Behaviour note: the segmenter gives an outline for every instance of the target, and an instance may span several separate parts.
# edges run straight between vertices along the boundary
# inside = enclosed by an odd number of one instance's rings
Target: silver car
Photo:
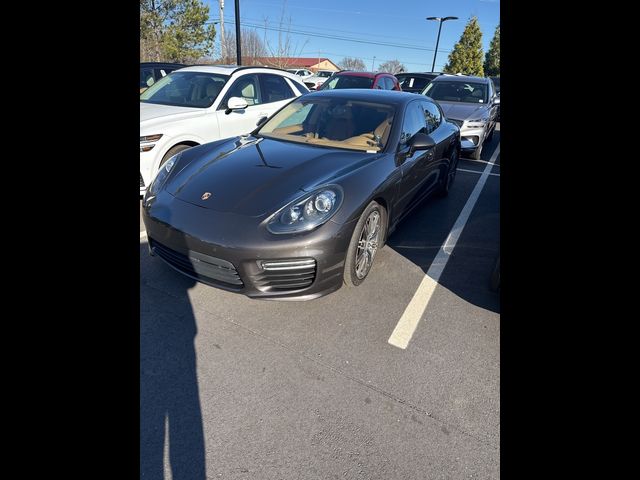
[[[442,75],[433,79],[421,93],[436,101],[441,107],[447,119],[457,124],[460,128],[462,152],[467,154],[473,159],[480,159],[483,146],[486,141],[491,141],[495,127],[500,100],[492,80],[488,78],[458,75]]]

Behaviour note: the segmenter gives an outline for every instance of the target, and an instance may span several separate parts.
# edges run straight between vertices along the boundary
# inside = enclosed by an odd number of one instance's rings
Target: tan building
[[[319,57],[267,57],[263,58],[258,57],[252,60],[252,62],[257,65],[269,66],[286,69],[301,68],[305,68],[313,72],[320,70],[339,71],[340,67],[327,58]]]

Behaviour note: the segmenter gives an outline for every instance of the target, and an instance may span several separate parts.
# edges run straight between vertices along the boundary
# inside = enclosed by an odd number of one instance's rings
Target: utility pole
[[[372,62],[372,72],[376,71],[374,69],[374,67],[376,56],[374,55]]]
[[[227,54],[226,49],[226,45],[224,27],[224,0],[219,0],[219,7],[220,23],[221,45],[221,49],[222,63],[226,63]]]
[[[239,0],[235,0],[235,7],[236,39],[237,66],[242,66],[241,46],[241,42],[240,19],[240,13]]]

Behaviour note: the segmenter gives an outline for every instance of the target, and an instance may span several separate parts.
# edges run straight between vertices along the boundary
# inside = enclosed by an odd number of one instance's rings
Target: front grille
[[[228,286],[241,287],[244,285],[236,269],[233,264],[227,261],[210,256],[194,251],[190,251],[188,256],[178,252],[149,238],[149,240],[152,251],[172,266],[182,272],[205,282],[221,283]]]
[[[305,288],[311,285],[315,279],[316,271],[316,263],[314,259],[310,258],[305,258],[301,259],[261,261],[259,263],[263,271],[253,278],[257,288],[270,291],[297,290]]]
[[[140,188],[146,187],[145,186],[145,184],[142,176],[140,172]]]
[[[465,121],[456,119],[448,118],[446,119],[451,122],[456,124],[457,125],[461,128],[462,128],[464,122]]]

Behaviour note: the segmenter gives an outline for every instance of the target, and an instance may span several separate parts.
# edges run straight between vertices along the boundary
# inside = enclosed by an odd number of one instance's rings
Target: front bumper
[[[461,128],[460,134],[461,138],[461,149],[464,151],[473,150],[483,143],[484,139],[486,135],[487,126],[480,128]]]
[[[312,232],[292,235],[275,235],[268,232],[262,223],[266,217],[246,217],[205,209],[180,200],[164,191],[143,205],[143,219],[146,229],[151,253],[156,255],[178,271],[200,282],[229,291],[243,294],[252,298],[294,300],[307,300],[320,297],[339,289],[343,282],[344,261],[356,220],[345,224],[338,224],[330,220]],[[307,284],[310,278],[311,282],[308,286],[298,287],[294,285]]]

